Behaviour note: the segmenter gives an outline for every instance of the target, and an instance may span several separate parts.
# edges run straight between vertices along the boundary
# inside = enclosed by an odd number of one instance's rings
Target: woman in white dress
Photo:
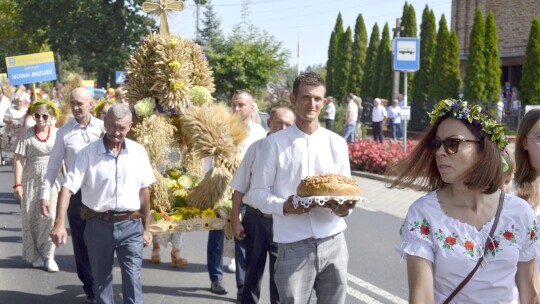
[[[503,169],[502,152],[508,143],[502,128],[492,119],[482,114],[479,106],[469,107],[466,102],[455,100],[442,100],[430,114],[432,126],[410,155],[396,166],[395,177],[391,187],[419,184],[425,190],[430,192],[416,201],[410,208],[400,231],[402,243],[395,248],[407,261],[410,303],[536,303],[539,299],[535,286],[536,278],[536,259],[540,254],[540,245],[537,234],[539,228],[532,210],[525,201],[518,197],[500,190],[503,179]],[[478,269],[462,289],[457,289],[473,269]],[[456,289],[460,290],[449,299]],[[496,216],[501,205],[500,216]]]

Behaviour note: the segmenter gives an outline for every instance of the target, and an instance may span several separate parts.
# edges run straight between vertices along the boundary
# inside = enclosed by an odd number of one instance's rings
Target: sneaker
[[[41,268],[45,266],[44,262],[42,257],[41,256],[37,258],[32,264],[33,268]]]
[[[46,263],[46,267],[48,272],[58,272],[59,270],[59,268],[57,264],[54,259],[48,259]]]
[[[222,281],[215,281],[211,283],[210,293],[211,292],[215,294],[222,295],[224,295],[228,293],[228,292],[223,285]]]
[[[235,258],[231,258],[230,263],[228,265],[228,269],[229,271],[234,273],[236,270]]]

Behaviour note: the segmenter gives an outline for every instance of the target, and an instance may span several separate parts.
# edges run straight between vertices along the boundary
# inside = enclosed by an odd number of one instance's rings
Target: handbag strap
[[[495,232],[500,216],[502,209],[504,198],[504,191],[501,190],[501,193],[494,221],[488,237],[484,246],[484,250],[483,254],[480,258],[475,266],[469,274],[465,278],[448,297],[444,302],[444,304],[448,304],[462,289],[470,280],[478,269],[482,263],[484,259],[484,257],[487,253],[489,245],[492,241],[492,238]]]

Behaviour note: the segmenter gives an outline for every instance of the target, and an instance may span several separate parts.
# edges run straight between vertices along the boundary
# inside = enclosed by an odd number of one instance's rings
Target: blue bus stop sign
[[[398,71],[406,71],[410,72],[419,70],[420,66],[420,57],[419,38],[413,38],[401,37],[393,39],[393,50],[394,54],[393,59],[393,70]]]

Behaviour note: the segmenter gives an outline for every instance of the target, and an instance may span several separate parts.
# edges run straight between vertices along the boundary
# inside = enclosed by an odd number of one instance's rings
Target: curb
[[[383,182],[387,183],[385,182],[389,181],[382,175],[371,173],[361,171],[351,170],[351,175],[360,177],[367,178]]]

